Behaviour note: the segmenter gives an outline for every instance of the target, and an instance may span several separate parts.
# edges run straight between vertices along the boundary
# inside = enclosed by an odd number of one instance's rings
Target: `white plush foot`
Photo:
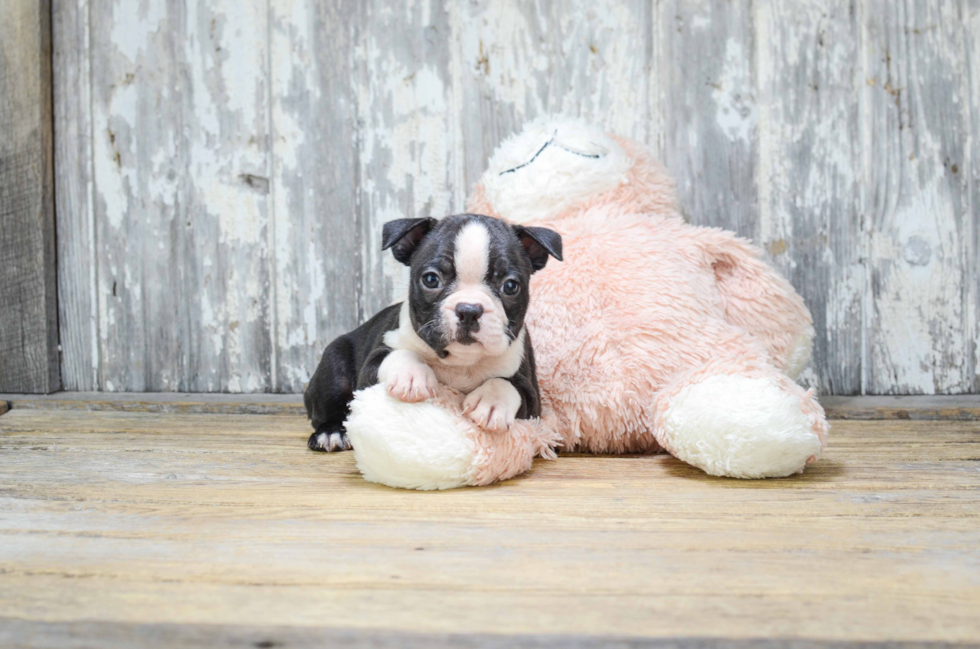
[[[511,383],[504,379],[494,378],[488,380],[466,397],[464,401],[464,414],[477,425],[489,431],[500,432],[508,430],[514,422],[521,405],[521,399],[520,395]]]
[[[379,382],[383,383],[388,394],[404,402],[415,403],[434,397],[438,381],[432,369],[412,352],[404,350],[395,350],[389,354],[381,364],[378,373]]]
[[[802,412],[798,398],[785,392],[772,379],[720,374],[686,387],[673,397],[669,406],[657,422],[658,436],[676,457],[713,475],[741,478],[781,477],[801,472],[809,459],[820,455],[821,445],[808,416]]]

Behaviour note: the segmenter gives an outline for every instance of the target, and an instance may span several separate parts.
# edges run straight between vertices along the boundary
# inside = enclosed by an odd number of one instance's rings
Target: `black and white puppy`
[[[488,216],[464,214],[437,220],[432,218],[400,219],[383,225],[383,249],[391,248],[395,259],[410,267],[408,299],[385,309],[352,332],[339,337],[327,347],[304,395],[304,401],[315,432],[309,437],[308,448],[319,451],[350,450],[344,426],[354,392],[381,382],[391,396],[406,402],[418,402],[432,397],[439,382],[465,393],[464,412],[475,423],[489,430],[507,430],[516,418],[540,417],[540,399],[530,338],[523,323],[529,302],[529,276],[544,267],[550,255],[561,261],[561,235],[546,228],[514,226]]]

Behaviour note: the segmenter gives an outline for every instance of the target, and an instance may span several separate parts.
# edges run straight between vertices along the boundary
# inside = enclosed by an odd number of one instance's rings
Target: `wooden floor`
[[[350,453],[327,455],[306,451],[307,422],[297,416],[88,411],[15,408],[0,417],[0,646],[419,646],[639,646],[703,647],[718,639],[738,639],[740,646],[776,646],[759,638],[798,638],[797,646],[837,646],[841,641],[980,642],[980,421],[834,421],[829,453],[803,476],[771,481],[737,481],[709,477],[669,457],[561,457],[555,462],[538,461],[532,473],[493,487],[430,493],[398,491],[366,483],[358,476]]]

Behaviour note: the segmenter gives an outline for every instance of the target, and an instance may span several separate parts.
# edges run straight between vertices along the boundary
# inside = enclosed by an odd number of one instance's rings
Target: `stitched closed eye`
[[[598,159],[603,156],[600,154],[591,154],[575,150],[559,143],[554,142],[557,136],[557,128],[551,137],[527,162],[502,172],[498,175],[503,175],[514,172],[529,165],[535,161],[542,152],[550,146],[555,147],[578,156],[593,159]]]

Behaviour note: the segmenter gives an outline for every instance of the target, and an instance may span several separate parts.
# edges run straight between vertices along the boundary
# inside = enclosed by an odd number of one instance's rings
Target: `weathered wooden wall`
[[[980,0],[780,0],[540,1],[229,0],[54,0],[59,275],[65,386],[79,390],[295,391],[301,389],[326,342],[390,301],[404,283],[401,269],[377,249],[381,224],[392,217],[457,212],[498,141],[545,111],[579,115],[649,145],[678,177],[682,206],[691,222],[729,227],[757,241],[807,299],[818,330],[814,364],[804,378],[828,394],[977,392],[980,325]]]
[[[58,318],[55,255],[50,4],[45,0],[3,0],[0,4],[0,391],[37,392],[46,394],[60,388],[60,363],[58,351]]]

